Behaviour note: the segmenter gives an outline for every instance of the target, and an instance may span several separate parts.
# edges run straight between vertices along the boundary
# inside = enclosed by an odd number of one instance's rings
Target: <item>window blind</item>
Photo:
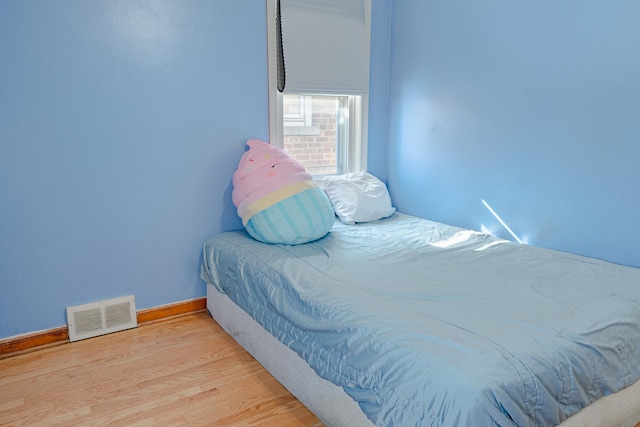
[[[368,92],[369,80],[369,43],[368,0],[280,0],[280,20],[282,35],[282,48],[284,61],[278,61],[279,66],[284,66],[283,73],[286,69],[286,82],[283,93],[351,94],[364,94]]]

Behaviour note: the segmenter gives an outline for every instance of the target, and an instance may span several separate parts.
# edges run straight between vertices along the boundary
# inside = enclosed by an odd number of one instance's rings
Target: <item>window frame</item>
[[[338,170],[337,174],[352,172],[366,171],[367,167],[368,91],[363,94],[349,95],[348,110],[349,108],[348,144],[337,146],[337,151],[344,155],[342,170]],[[266,0],[267,23],[268,87],[269,131],[270,144],[283,149],[284,140],[283,94],[277,90],[277,63],[276,40],[276,26],[275,22],[276,10],[276,0]],[[365,5],[365,16],[367,32],[367,49],[370,49],[371,13],[371,0],[366,0]],[[344,93],[307,93],[299,92],[301,96],[311,95],[344,96]]]
[[[312,126],[312,108],[310,96],[306,95],[299,95],[299,103],[300,113],[296,114],[287,114],[283,112],[283,126],[300,127],[308,127]]]

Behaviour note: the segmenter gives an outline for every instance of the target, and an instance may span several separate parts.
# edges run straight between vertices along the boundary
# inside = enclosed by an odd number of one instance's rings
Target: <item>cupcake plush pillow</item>
[[[233,187],[232,199],[245,228],[252,237],[261,242],[287,244],[292,245],[306,243],[320,238],[326,235],[333,225],[335,214],[332,206],[326,194],[312,179],[303,166],[291,158],[282,150],[261,140],[248,140],[249,150],[244,153],[233,176]]]

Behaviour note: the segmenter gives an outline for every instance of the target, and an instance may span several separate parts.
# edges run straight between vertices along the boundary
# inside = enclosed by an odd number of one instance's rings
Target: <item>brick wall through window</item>
[[[302,164],[311,175],[335,174],[337,170],[336,134],[338,104],[338,96],[301,96],[287,94],[284,102],[286,114],[288,104],[291,112],[296,112],[288,119],[285,115],[284,124],[284,149],[295,159]]]

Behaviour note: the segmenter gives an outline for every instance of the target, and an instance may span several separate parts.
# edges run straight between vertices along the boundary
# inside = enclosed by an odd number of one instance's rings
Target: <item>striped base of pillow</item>
[[[286,198],[251,216],[245,224],[245,228],[252,237],[259,241],[276,244],[276,243],[292,245],[306,243],[320,238],[326,235],[333,225],[335,216],[333,208],[328,198],[322,189],[315,186]]]

